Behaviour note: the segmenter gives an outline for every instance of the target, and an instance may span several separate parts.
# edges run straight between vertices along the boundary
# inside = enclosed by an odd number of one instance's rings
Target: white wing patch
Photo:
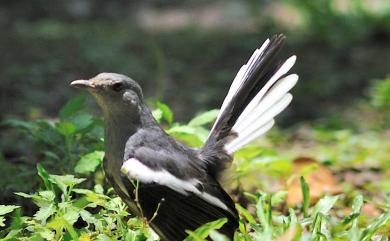
[[[189,193],[193,193],[209,203],[219,207],[225,210],[230,211],[226,205],[222,201],[208,193],[200,191],[196,186],[201,183],[198,179],[183,180],[178,178],[173,175],[166,170],[155,170],[151,169],[135,158],[131,158],[124,162],[121,168],[121,172],[125,174],[130,179],[134,179],[139,181],[143,183],[155,183],[171,188],[171,189],[184,195],[188,195]]]

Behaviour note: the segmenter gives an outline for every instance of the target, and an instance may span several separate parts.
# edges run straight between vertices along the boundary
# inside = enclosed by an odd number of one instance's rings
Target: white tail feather
[[[274,102],[272,106],[262,113],[260,117],[252,122],[245,127],[242,131],[238,132],[238,137],[226,145],[225,146],[226,151],[230,154],[239,149],[260,135],[264,134],[265,132],[258,131],[264,129],[264,127],[268,126],[270,122],[273,122],[273,118],[281,112],[288,106],[292,99],[292,94],[288,93],[281,98]]]
[[[267,132],[274,125],[274,117],[284,110],[288,106],[292,99],[292,95],[288,92],[294,87],[298,80],[298,75],[294,74],[291,74],[281,79],[279,78],[290,70],[296,61],[296,56],[293,56],[288,59],[283,64],[264,86],[248,105],[238,119],[232,129],[235,132],[239,135],[235,139],[225,145],[225,150],[230,154],[231,154],[243,147],[251,141]]]
[[[296,61],[296,57],[297,56],[293,55],[284,62],[283,64],[258,93],[248,105],[240,116],[237,122],[240,122],[240,120],[244,119],[247,115],[253,111],[253,110],[258,104],[263,97],[264,95],[275,82],[280,79],[280,77],[284,75],[292,68]]]
[[[231,154],[238,150],[242,147],[244,146],[254,139],[262,135],[268,131],[270,129],[271,129],[274,124],[274,120],[272,120],[254,132],[250,135],[243,139],[238,142],[233,143],[229,143],[225,148],[229,155],[230,154]]]
[[[244,136],[248,135],[254,131],[259,127],[260,127],[272,119],[282,111],[286,108],[291,101],[292,99],[292,95],[288,93],[275,103],[258,117],[251,122],[238,132],[237,133],[242,136]],[[234,128],[233,131],[235,131]]]
[[[282,79],[281,79],[271,88],[260,102],[256,103],[256,106],[250,108],[252,109],[250,113],[244,118],[239,118],[235,125],[233,126],[232,130],[239,133],[248,126],[249,126],[257,119],[261,117],[262,119],[262,114],[266,111],[273,105],[278,102],[282,98],[283,98],[288,91],[297,83],[298,77],[296,74],[292,74]],[[247,109],[250,106],[248,105]]]
[[[237,134],[238,136],[226,144],[224,148],[230,155],[251,141],[267,132],[274,124],[274,120],[275,116],[285,109],[292,100],[292,96],[289,92],[292,87],[296,84],[298,77],[295,73],[282,78],[281,77],[287,74],[297,60],[295,55],[287,59],[277,70],[264,86],[260,90],[246,107],[236,121],[231,130]],[[246,64],[241,67],[234,79],[224,100],[219,113],[210,133],[211,134],[219,120],[231,101],[243,85],[249,74],[251,74],[256,62],[261,58],[265,50],[271,42],[268,38],[259,49],[256,49]]]

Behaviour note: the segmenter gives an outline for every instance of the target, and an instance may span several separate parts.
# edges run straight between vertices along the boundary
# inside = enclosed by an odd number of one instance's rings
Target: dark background
[[[300,74],[300,82],[294,92],[294,104],[287,114],[289,123],[321,117],[333,106],[343,106],[347,109],[350,101],[365,95],[365,89],[371,81],[388,75],[390,52],[390,14],[388,1],[364,1],[364,5],[354,4],[350,1],[311,1],[307,0],[279,1],[105,1],[84,0],[60,1],[33,0],[29,1],[3,0],[0,6],[0,26],[1,30],[0,47],[0,70],[1,92],[0,118],[14,117],[33,118],[44,116],[55,117],[59,108],[72,96],[79,93],[68,86],[71,80],[91,77],[101,72],[117,72],[126,74],[140,82],[148,99],[152,101],[158,99],[168,103],[174,110],[178,120],[183,121],[190,119],[196,112],[218,107],[236,72],[247,59],[253,50],[267,38],[277,33],[284,33],[288,38],[283,55],[298,54],[298,61],[294,71]]]

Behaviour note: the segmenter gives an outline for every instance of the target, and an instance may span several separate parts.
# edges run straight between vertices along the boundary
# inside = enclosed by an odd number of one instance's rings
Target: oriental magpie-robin
[[[157,123],[144,101],[141,88],[137,82],[124,75],[112,73],[102,73],[91,79],[72,81],[71,86],[85,88],[94,96],[103,113],[105,124],[105,159],[103,164],[106,176],[118,194],[128,205],[131,213],[151,219],[150,225],[159,235],[161,239],[171,241],[182,240],[187,236],[185,230],[193,230],[205,223],[225,217],[229,220],[219,231],[233,239],[235,230],[238,226],[238,215],[232,200],[219,184],[218,177],[224,169],[232,160],[232,154],[251,141],[267,132],[274,125],[274,117],[287,107],[293,98],[289,92],[299,79],[296,74],[286,75],[295,63],[297,57],[293,56],[282,62],[275,57],[282,47],[285,37],[281,34],[265,41],[260,48],[255,50],[248,62],[239,70],[224,100],[217,118],[203,147],[199,149],[191,148],[177,141],[166,133]]]

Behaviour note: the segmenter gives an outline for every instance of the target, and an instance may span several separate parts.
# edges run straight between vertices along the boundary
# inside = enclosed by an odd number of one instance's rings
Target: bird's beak
[[[95,88],[95,87],[92,81],[88,80],[75,80],[70,83],[70,86],[78,88]]]

